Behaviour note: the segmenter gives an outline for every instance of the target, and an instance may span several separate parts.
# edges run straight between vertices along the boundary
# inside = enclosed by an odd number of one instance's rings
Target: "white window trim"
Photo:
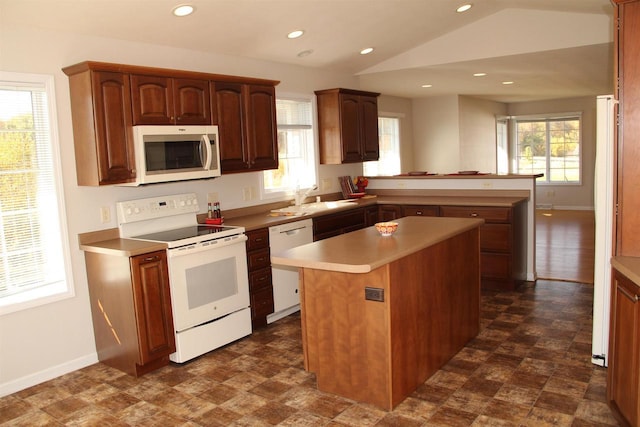
[[[70,260],[70,250],[64,198],[64,189],[62,177],[62,170],[56,111],[54,77],[50,75],[20,73],[0,71],[0,82],[14,82],[19,85],[25,82],[44,85],[47,95],[49,114],[50,137],[54,183],[56,191],[56,197],[58,205],[59,226],[63,255],[65,275],[65,282],[55,285],[45,286],[0,299],[0,316],[70,298],[75,296],[75,290]]]
[[[579,186],[583,185],[584,155],[583,135],[584,131],[583,124],[583,112],[564,112],[562,113],[556,113],[508,116],[513,125],[508,125],[508,130],[510,134],[510,138],[509,147],[511,151],[510,155],[510,169],[515,172],[516,170],[516,159],[512,157],[511,153],[517,153],[517,121],[540,120],[570,118],[578,117],[580,124],[580,136],[579,140],[580,148],[580,165],[579,178],[578,182],[561,182],[555,181],[553,182],[536,180],[536,186],[553,186],[558,187],[562,186],[571,187]]]
[[[313,132],[313,146],[315,162],[315,180],[317,185],[319,182],[319,148],[318,144],[319,138],[317,118],[317,103],[315,95],[295,93],[280,93],[276,95],[276,99],[295,100],[303,100],[311,102],[311,108]],[[264,178],[264,174],[260,171],[259,176],[260,200],[269,201],[273,201],[286,200],[293,197],[295,189],[291,189],[288,191],[265,191]]]

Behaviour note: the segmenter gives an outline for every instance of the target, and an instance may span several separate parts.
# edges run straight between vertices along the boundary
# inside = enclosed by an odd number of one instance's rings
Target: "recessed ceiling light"
[[[370,47],[369,47],[360,51],[361,56],[362,55],[365,55],[370,53],[373,52],[374,48]]]
[[[474,73],[473,76],[476,77],[483,77],[487,75],[486,73],[481,72],[479,73]]]
[[[456,12],[460,13],[470,10],[472,6],[472,4],[466,4],[459,6],[456,10]]]
[[[420,87],[426,88],[430,88],[433,86],[430,84],[424,84]]]
[[[512,81],[503,81],[502,84],[505,85],[510,85],[515,83]]]
[[[298,53],[297,56],[303,58],[301,57],[305,57],[313,53],[313,50],[309,49],[310,50],[305,50]]]
[[[183,5],[179,5],[175,7],[174,7],[172,11],[175,16],[182,17],[187,16],[191,14],[195,11],[195,8],[190,5],[187,4]]]
[[[296,30],[291,32],[286,36],[290,39],[293,39],[301,37],[304,33],[304,31],[302,30]]]

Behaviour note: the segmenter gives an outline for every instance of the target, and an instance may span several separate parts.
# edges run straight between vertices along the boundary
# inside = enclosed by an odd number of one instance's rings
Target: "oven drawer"
[[[249,271],[253,271],[270,266],[270,251],[268,247],[254,251],[247,254],[247,262]]]

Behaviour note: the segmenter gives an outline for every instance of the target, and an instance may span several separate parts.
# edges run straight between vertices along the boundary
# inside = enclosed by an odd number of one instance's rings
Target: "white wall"
[[[551,205],[555,209],[567,209],[590,210],[594,209],[594,183],[596,140],[596,97],[582,97],[576,98],[523,103],[508,104],[508,115],[512,116],[551,113],[582,112],[582,182],[578,185],[571,184],[563,185],[536,185],[537,205]]]
[[[437,173],[448,173],[460,170],[459,100],[457,95],[415,99],[412,101],[414,130],[414,169]]]
[[[78,249],[77,234],[116,226],[114,206],[117,201],[184,192],[196,192],[204,207],[207,192],[218,192],[223,210],[261,203],[261,200],[242,201],[242,187],[259,187],[259,173],[236,174],[206,181],[164,184],[133,188],[123,187],[94,188],[76,186],[68,81],[61,68],[86,60],[142,65],[281,80],[281,84],[275,89],[277,93],[313,94],[314,90],[336,87],[358,88],[356,79],[349,75],[253,60],[102,38],[93,38],[12,26],[9,17],[0,17],[0,69],[5,71],[48,74],[54,76],[60,145],[68,228],[68,237],[71,249],[72,280],[76,295],[72,298],[0,317],[0,396],[7,394],[95,362],[96,357],[83,252]],[[322,192],[340,192],[336,176],[361,174],[361,164],[354,165],[324,166],[319,168],[320,179],[328,178],[333,186]],[[108,206],[111,210],[112,222],[105,224],[100,223],[100,206]]]
[[[460,170],[476,170],[489,173],[496,173],[497,169],[496,126],[496,116],[505,115],[507,108],[506,104],[463,96],[459,96],[460,148]]]

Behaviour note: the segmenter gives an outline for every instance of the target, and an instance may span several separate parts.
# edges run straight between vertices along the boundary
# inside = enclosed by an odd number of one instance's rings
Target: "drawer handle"
[[[254,241],[257,242],[262,242],[263,240],[263,238],[259,237],[257,238],[255,238]]]
[[[477,217],[478,215],[478,213],[474,212],[469,215],[472,217]]]
[[[420,211],[416,211],[416,215],[422,215],[423,213],[423,212],[419,210]]]
[[[159,257],[157,256],[154,256],[145,258],[144,259],[145,262],[158,261],[159,259]]]

